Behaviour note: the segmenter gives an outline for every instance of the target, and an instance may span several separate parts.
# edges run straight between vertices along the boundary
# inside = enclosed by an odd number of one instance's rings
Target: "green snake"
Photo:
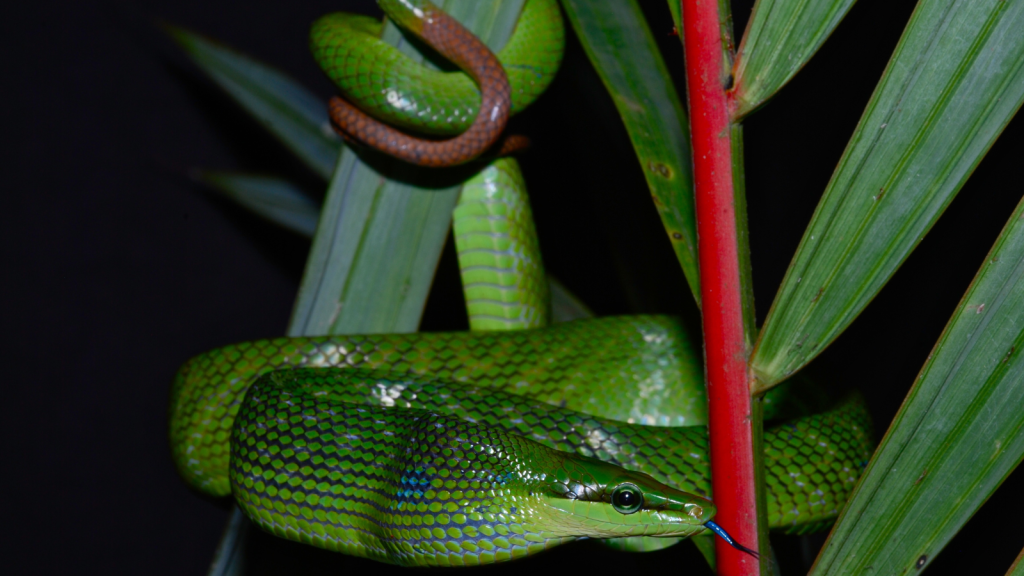
[[[453,222],[470,317],[471,332],[283,338],[236,344],[198,355],[180,368],[171,391],[170,438],[175,466],[188,485],[212,497],[232,497],[255,524],[282,537],[341,552],[409,566],[464,566],[515,559],[579,538],[602,538],[638,550],[654,539],[667,543],[715,528],[704,422],[703,374],[698,354],[677,320],[659,316],[631,316],[581,320],[548,326],[546,282],[516,161],[504,158],[489,165],[465,185]],[[838,514],[872,450],[869,421],[862,401],[853,396],[820,413],[783,421],[765,432],[765,462],[771,527],[800,533],[829,524]],[[333,79],[342,78],[339,42],[352,36],[338,27],[374,31],[367,21],[332,15],[318,21],[313,30],[314,51]],[[505,55],[532,17],[556,18],[560,35],[561,21],[554,0],[529,0]],[[421,5],[411,1],[381,3],[395,20],[395,6]],[[510,73],[512,94],[526,92]],[[374,108],[343,89],[358,107]]]

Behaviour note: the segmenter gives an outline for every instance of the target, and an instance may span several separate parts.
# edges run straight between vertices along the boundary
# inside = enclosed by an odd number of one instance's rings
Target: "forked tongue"
[[[712,521],[707,521],[703,525],[711,530],[731,546],[736,549],[751,555],[756,558],[761,558],[758,552],[742,545],[735,541],[723,528]]]

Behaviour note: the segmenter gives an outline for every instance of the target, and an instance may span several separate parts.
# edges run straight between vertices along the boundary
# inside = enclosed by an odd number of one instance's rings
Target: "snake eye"
[[[618,512],[624,514],[631,514],[638,511],[643,505],[643,494],[635,485],[629,484],[621,484],[612,491],[611,500],[614,509]]]

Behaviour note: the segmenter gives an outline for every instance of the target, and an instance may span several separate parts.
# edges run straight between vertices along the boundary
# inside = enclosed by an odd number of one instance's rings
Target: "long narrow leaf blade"
[[[596,2],[588,0],[561,0],[566,13],[590,60],[611,95],[628,132],[661,219],[695,298],[700,303],[699,276],[690,150],[686,117],[666,67],[636,0],[617,0],[613,2]]]
[[[930,356],[825,546],[812,574],[915,574],[932,560],[1024,457],[1024,295],[1024,201],[1016,209]]]
[[[734,100],[737,106],[736,117],[742,117],[769,99],[799,71],[820,47],[853,5],[856,0],[758,0],[738,51],[734,73]]]
[[[317,174],[326,180],[331,177],[341,146],[341,141],[330,129],[326,103],[280,71],[182,28],[167,26],[168,32],[197,65]]]
[[[353,333],[411,332],[416,330],[448,230],[460,187],[456,184],[429,190],[385,178],[389,171],[379,171],[346,148],[330,186],[319,223],[322,232],[315,236],[288,335],[315,335]],[[396,161],[384,164],[397,169]]]
[[[288,181],[272,177],[210,171],[198,171],[195,176],[198,180],[205,183],[249,210],[283,227],[303,236],[310,237],[314,235],[320,212],[318,205]]]
[[[1024,2],[1005,2],[998,0],[921,0],[809,225],[767,318],[751,362],[762,391],[789,376],[818,354],[852,322],[894,273],[947,206],[1022,103],[1024,87]]]

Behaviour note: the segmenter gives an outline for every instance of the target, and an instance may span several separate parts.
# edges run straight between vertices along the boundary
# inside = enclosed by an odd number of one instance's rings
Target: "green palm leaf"
[[[887,281],[937,219],[1019,107],[1024,96],[1024,3],[993,0],[923,0],[912,18],[813,217],[769,313],[751,361],[759,391],[769,388],[805,365],[847,327]]]
[[[1024,349],[1024,201],[1016,209],[950,321],[824,547],[812,574],[906,574],[926,567],[1024,457]]]

